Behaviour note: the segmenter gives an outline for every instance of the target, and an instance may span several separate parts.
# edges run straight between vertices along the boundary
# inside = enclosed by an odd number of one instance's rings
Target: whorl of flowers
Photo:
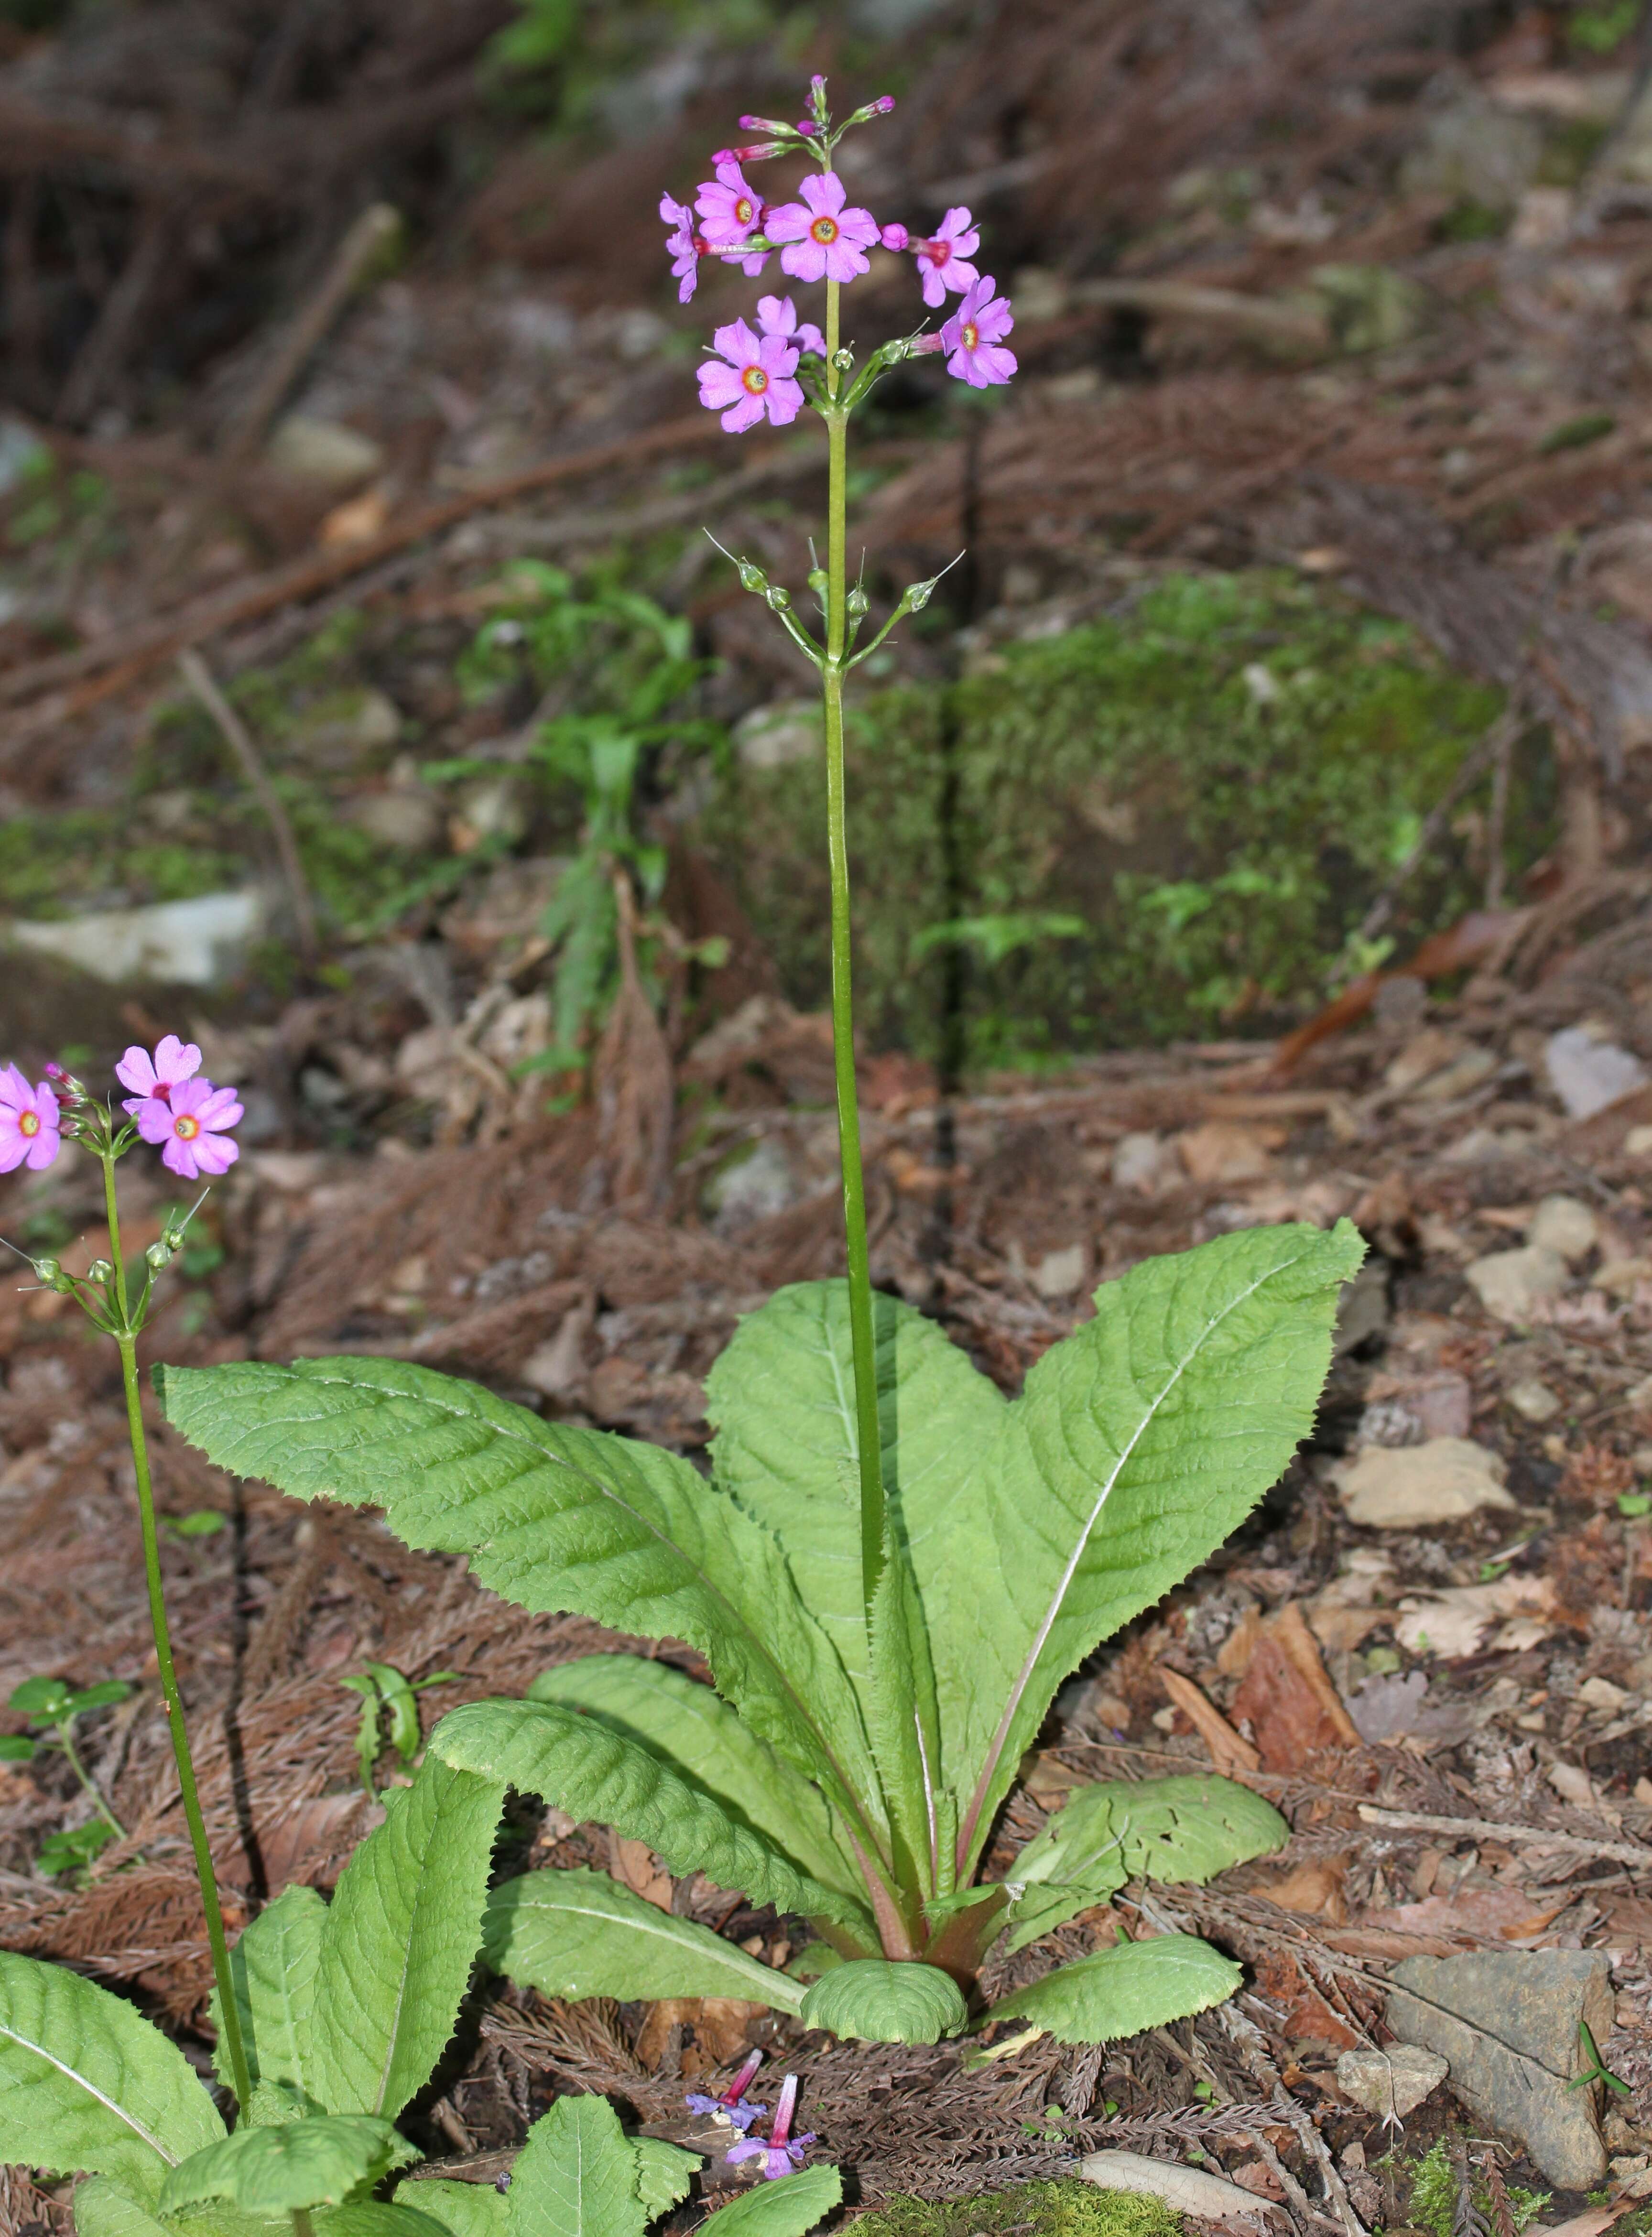
[[[886,364],[901,356],[946,351],[948,373],[975,389],[1005,384],[1017,370],[1017,360],[1003,341],[1014,325],[1010,305],[974,261],[981,239],[968,207],[950,207],[933,235],[918,234],[899,221],[880,222],[869,209],[852,203],[830,158],[844,131],[893,110],[893,98],[882,96],[835,126],[826,102],[825,80],[812,79],[809,114],[794,123],[746,115],[740,126],[763,138],[717,151],[711,159],[714,177],[698,184],[691,208],[664,195],[659,206],[681,302],[692,299],[702,259],[717,258],[755,277],[777,251],[782,271],[796,282],[850,284],[870,270],[869,251],[876,247],[912,255],[926,307],[939,310],[951,294],[961,298],[939,333],[921,333],[878,353]],[[732,433],[763,421],[787,426],[808,402],[825,402],[825,341],[819,327],[802,321],[790,297],[766,296],[760,301],[757,330],[740,319],[715,330],[712,359],[699,369],[700,400]],[[803,178],[795,201],[769,204],[744,175],[746,165],[802,152],[822,167]]]

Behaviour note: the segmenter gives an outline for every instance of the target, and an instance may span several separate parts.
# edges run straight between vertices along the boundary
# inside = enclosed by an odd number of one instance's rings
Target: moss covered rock
[[[1014,2229],[1017,2237],[1180,2237],[1183,2226],[1179,2217],[1156,2200],[1133,2194],[1102,2191],[1078,2179],[1034,2182],[938,2204],[899,2195],[853,2222],[856,2237],[988,2237]]]

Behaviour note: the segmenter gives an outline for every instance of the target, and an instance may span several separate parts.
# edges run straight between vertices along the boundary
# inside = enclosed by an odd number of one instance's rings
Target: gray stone
[[[1567,1284],[1568,1270],[1565,1260],[1555,1250],[1540,1243],[1490,1254],[1471,1262],[1464,1270],[1465,1277],[1477,1292],[1487,1311],[1510,1326],[1530,1321],[1535,1307],[1558,1296]]]
[[[271,466],[288,478],[340,493],[362,485],[383,470],[387,457],[382,446],[371,438],[339,423],[294,413],[281,422],[269,442],[268,455]]]
[[[1332,1471],[1348,1520],[1363,1527],[1412,1530],[1429,1529],[1464,1518],[1483,1508],[1510,1508],[1517,1503],[1502,1485],[1507,1465],[1498,1455],[1469,1439],[1434,1436],[1420,1445],[1395,1448],[1370,1446]]]
[[[741,763],[755,769],[769,770],[813,760],[823,755],[823,734],[821,712],[817,702],[785,699],[753,710],[737,723],[732,736]]]
[[[1480,97],[1440,110],[1427,122],[1422,142],[1407,155],[1400,168],[1400,188],[1405,196],[1445,195],[1497,209],[1512,209],[1536,174],[1543,152],[1543,129],[1537,119],[1497,108]]]
[[[1113,1148],[1111,1165],[1111,1178],[1114,1186],[1151,1195],[1166,1162],[1165,1143],[1157,1132],[1138,1132],[1124,1134]]]
[[[262,927],[266,912],[262,895],[245,888],[133,909],[90,913],[60,921],[15,921],[9,927],[9,939],[23,947],[56,957],[102,980],[116,984],[145,980],[164,984],[209,986],[237,969],[250,940]]]
[[[1448,2076],[1447,2061],[1437,2053],[1399,2042],[1385,2049],[1358,2048],[1343,2052],[1337,2061],[1336,2075],[1338,2089],[1364,2109],[1384,2122],[1402,2122]]]
[[[1547,1247],[1571,1264],[1585,1257],[1599,1240],[1599,1223],[1592,1209],[1577,1198],[1563,1195],[1550,1195],[1541,1199],[1527,1231],[1528,1244]]]
[[[1391,1979],[1388,2025],[1401,2042],[1435,2051],[1448,2062],[1452,2089],[1476,2119],[1519,2140],[1546,2178],[1559,2188],[1584,2192],[1602,2183],[1608,2168],[1595,2104],[1598,2087],[1567,2088],[1583,2071],[1579,2022],[1586,2023],[1597,2042],[1603,2042],[1613,2024],[1614,2003],[1607,1956],[1596,1951],[1510,1950],[1409,1959],[1397,1967]]]
[[[1629,1051],[1599,1037],[1586,1025],[1560,1030],[1549,1038],[1543,1057],[1551,1086],[1571,1118],[1587,1118],[1645,1084],[1648,1075],[1644,1066]]]
[[[798,1200],[800,1190],[784,1147],[778,1140],[770,1138],[761,1140],[745,1155],[717,1172],[704,1191],[704,1201],[718,1231],[727,1234],[785,1211]]]

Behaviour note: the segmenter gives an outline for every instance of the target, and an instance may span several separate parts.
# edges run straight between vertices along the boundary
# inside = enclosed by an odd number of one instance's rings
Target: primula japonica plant
[[[1307,1432],[1325,1370],[1338,1291],[1363,1256],[1352,1226],[1252,1230],[1136,1269],[1096,1292],[1094,1317],[1046,1355],[1010,1402],[931,1322],[869,1283],[852,1039],[842,692],[866,602],[844,577],[846,424],[879,373],[927,340],[889,344],[858,371],[841,341],[841,299],[874,241],[914,250],[929,300],[963,288],[943,339],[959,378],[998,382],[1014,370],[967,210],[922,242],[850,206],[831,162],[838,138],[820,80],[797,127],[744,120],[765,142],[720,155],[694,207],[666,206],[685,299],[704,256],[826,283],[823,333],[776,297],[719,335],[701,388],[732,431],[812,406],[827,421],[830,491],[821,638],[755,566],[740,569],[821,674],[825,709],[834,1035],[849,1278],[785,1289],[743,1323],[708,1381],[711,1474],[660,1448],[545,1420],[472,1385],[383,1359],[245,1363],[164,1375],[168,1419],[221,1467],[296,1495],[376,1506],[407,1544],[466,1554],[478,1580],[527,1609],[575,1611],[624,1633],[688,1641],[710,1668],[709,1687],[662,1660],[599,1654],[545,1673],[524,1700],[467,1704],[436,1726],[428,1758],[644,1840],[669,1865],[814,1923],[803,1970],[782,1973],[596,1871],[551,1870],[506,1882],[489,1897],[483,1948],[495,1968],[558,1996],[757,1998],[842,2036],[922,2042],[1008,2017],[1073,2042],[1101,2042],[1206,2007],[1232,1991],[1238,1969],[1192,1937],[1122,1941],[981,2010],[980,1963],[1001,1935],[1017,1948],[1110,1897],[1133,1874],[1195,1879],[1280,1843],[1284,1821],[1246,1790],[1214,1778],[1084,1787],[997,1879],[980,1880],[998,1817],[1061,1682],[1095,1646],[1183,1579],[1250,1512]],[[797,201],[765,208],[741,165],[789,150],[819,159]],[[895,618],[928,598],[927,584],[903,595]]]

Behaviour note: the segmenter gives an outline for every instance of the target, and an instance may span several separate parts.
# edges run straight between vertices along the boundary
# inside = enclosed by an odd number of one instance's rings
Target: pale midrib
[[[1066,1599],[1076,1571],[1118,1478],[1167,1396],[1212,1335],[1229,1316],[1267,1283],[1298,1262],[1293,1259],[1272,1265],[1234,1297],[1203,1328],[1148,1405],[1105,1481],[1074,1547],[1020,1669],[989,1748],[958,1838],[957,1860],[960,1877],[963,1875],[983,1806],[1016,1712]]]
[[[178,2165],[178,2157],[171,2153],[123,2107],[93,2083],[89,2078],[52,2054],[46,2048],[0,2021],[0,2036],[39,2057],[117,2117],[137,2137],[155,2152],[170,2168]]]

